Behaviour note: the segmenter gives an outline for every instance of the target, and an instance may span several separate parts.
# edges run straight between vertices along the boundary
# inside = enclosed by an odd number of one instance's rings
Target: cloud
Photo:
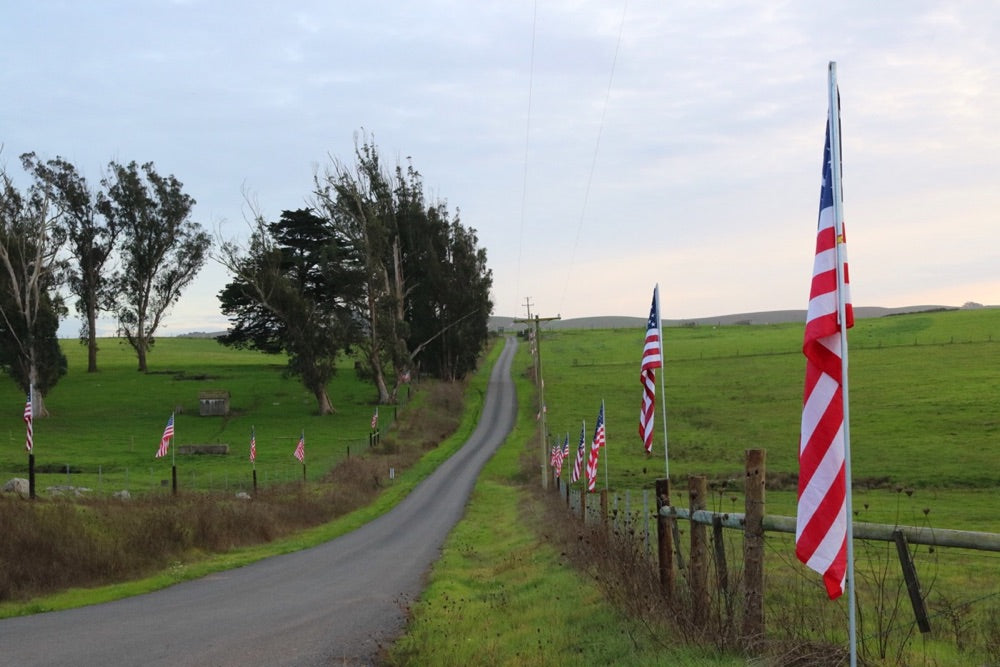
[[[494,271],[498,315],[518,312],[528,294],[542,311],[561,310],[564,315],[643,314],[654,281],[674,297],[675,317],[803,307],[816,215],[826,98],[826,63],[837,60],[843,105],[845,207],[857,280],[853,292],[862,305],[906,305],[892,300],[935,301],[946,295],[999,304],[992,239],[998,202],[992,177],[1000,166],[1000,72],[991,5],[927,3],[656,2],[652,0],[474,3],[440,0],[359,5],[194,2],[61,4],[46,2],[9,7],[0,30],[2,137],[6,159],[25,151],[66,156],[95,181],[110,159],[147,161],[178,177],[198,203],[196,218],[227,233],[240,233],[243,187],[251,189],[271,216],[305,203],[313,172],[332,156],[350,161],[355,131],[370,131],[389,163],[411,157],[432,196],[445,199],[478,234]],[[171,325],[219,318],[214,296],[227,279],[220,270],[208,270],[176,307]]]

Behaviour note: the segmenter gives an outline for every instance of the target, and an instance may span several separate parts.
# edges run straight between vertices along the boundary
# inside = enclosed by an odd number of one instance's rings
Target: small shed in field
[[[200,416],[225,416],[229,414],[230,400],[230,395],[228,391],[222,390],[207,390],[199,392],[199,412]]]

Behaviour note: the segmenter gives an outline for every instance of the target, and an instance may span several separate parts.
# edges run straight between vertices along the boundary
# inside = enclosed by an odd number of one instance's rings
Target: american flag
[[[661,344],[659,330],[659,318],[657,310],[658,300],[658,285],[654,290],[653,299],[647,326],[645,341],[641,363],[640,381],[643,386],[643,394],[639,425],[639,434],[647,453],[652,453],[655,407],[655,368],[662,368]]]
[[[604,402],[602,401],[596,425],[587,465],[587,477],[588,491],[594,491],[596,487],[597,472],[600,448],[604,447],[606,443],[605,423]]]
[[[378,408],[376,405],[371,421],[371,430],[374,431],[377,429],[378,423]]]
[[[569,453],[569,436],[567,432],[562,445],[557,445],[557,451],[555,454],[555,464],[554,462],[556,476],[561,478],[561,472],[563,464]]]
[[[828,595],[832,600],[844,592],[847,573],[847,521],[846,454],[843,361],[841,354],[846,328],[853,326],[853,311],[850,301],[847,264],[843,233],[838,239],[835,219],[830,124],[829,120],[827,124],[816,248],[803,350],[807,361],[799,453],[799,476],[796,536],[796,556],[809,567],[822,574]],[[845,326],[841,327],[838,310],[840,299],[844,300]],[[843,262],[842,281],[838,280],[837,261]]]
[[[155,456],[158,458],[163,457],[168,451],[171,439],[174,437],[174,414],[172,413],[165,427],[158,450]]]
[[[33,449],[33,410],[32,391],[30,386],[25,405],[23,416],[26,426],[26,451],[30,453]]]
[[[556,467],[558,459],[561,449],[558,445],[553,445],[550,449],[550,467]]]
[[[251,429],[250,448],[249,459],[251,463],[255,462],[256,456],[256,448],[255,431],[253,427]]]
[[[575,461],[572,472],[571,478],[571,482],[574,483],[578,481],[583,471],[583,465],[585,454],[586,427],[584,422],[582,426]]]
[[[305,455],[305,448],[304,431],[303,431],[298,442],[295,450],[294,451],[294,456],[302,463],[304,463]]]

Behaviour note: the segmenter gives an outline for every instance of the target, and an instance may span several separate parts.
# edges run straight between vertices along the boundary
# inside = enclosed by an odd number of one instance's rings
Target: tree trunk
[[[50,416],[50,414],[47,410],[45,403],[44,396],[39,392],[34,392],[32,399],[33,418],[45,418]]]
[[[96,318],[96,309],[89,303],[87,307],[88,331],[88,373],[94,373],[98,372],[97,363],[97,355]]]
[[[137,353],[138,363],[138,371],[143,373],[147,372],[146,350],[144,341],[137,339],[135,348]]]
[[[317,399],[319,414],[322,415],[327,415],[336,413],[336,412],[325,389],[325,388],[315,391],[316,400]]]
[[[33,359],[28,363],[30,363],[28,375],[29,375],[29,383],[32,388],[31,395],[33,418],[44,418],[50,416],[45,405],[44,397],[41,391],[37,389],[38,373],[37,367]]]
[[[376,311],[376,303],[373,293],[373,289],[369,288],[368,301],[370,336],[370,361],[376,386],[379,396],[379,404],[387,404],[389,399],[389,394],[386,385],[382,365],[380,340],[377,328],[377,323],[378,315]]]

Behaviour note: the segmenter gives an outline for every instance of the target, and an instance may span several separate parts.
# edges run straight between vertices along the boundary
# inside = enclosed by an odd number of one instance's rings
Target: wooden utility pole
[[[528,312],[528,319],[515,318],[513,323],[534,323],[534,365],[535,377],[539,400],[538,412],[540,425],[541,478],[543,489],[547,490],[549,485],[546,419],[546,410],[544,398],[544,383],[542,375],[540,328],[540,323],[561,319],[559,315],[552,317],[541,318],[537,314],[532,318],[530,314],[530,296],[524,301]]]

